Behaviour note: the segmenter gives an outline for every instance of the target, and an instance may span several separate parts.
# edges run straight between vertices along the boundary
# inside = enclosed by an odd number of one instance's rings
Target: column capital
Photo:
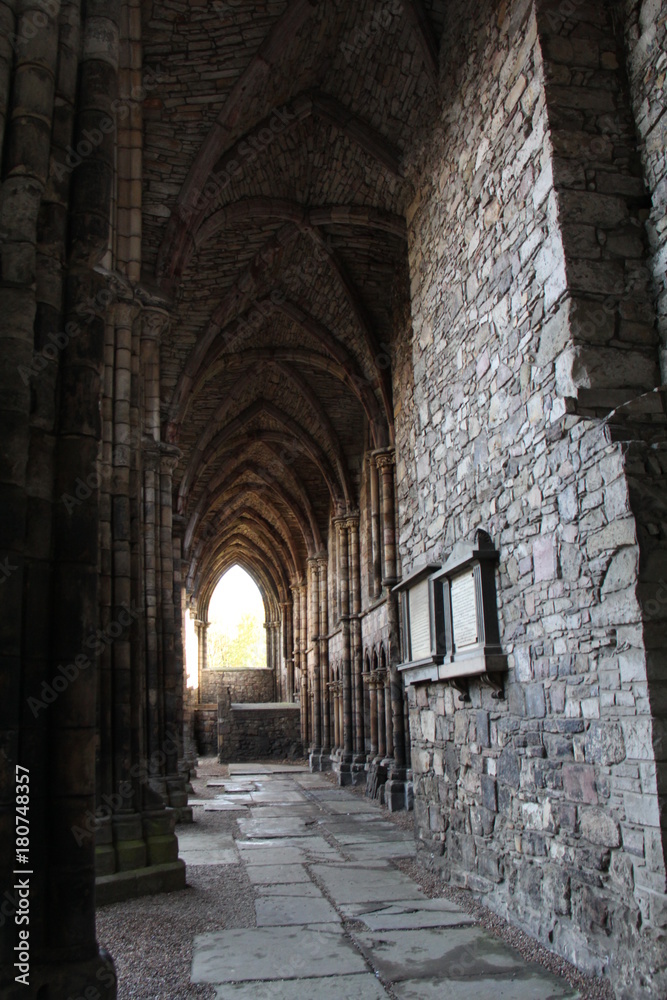
[[[394,467],[396,463],[396,455],[394,449],[384,449],[373,452],[372,456],[375,460],[376,466],[380,469],[384,469]]]

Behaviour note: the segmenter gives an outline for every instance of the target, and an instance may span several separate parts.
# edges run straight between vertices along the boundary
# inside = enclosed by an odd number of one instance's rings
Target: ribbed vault
[[[391,369],[396,304],[407,301],[405,214],[415,195],[403,179],[402,159],[430,109],[444,4],[405,0],[384,6],[295,0],[258,6],[239,0],[211,9],[194,7],[174,23],[162,0],[144,4],[144,62],[157,81],[145,108],[144,256],[148,280],[170,303],[172,321],[161,345],[163,435],[181,451],[173,482],[182,519],[189,599],[205,607],[215,582],[234,559],[256,579],[266,601],[284,602],[308,574],[308,563],[327,549],[332,518],[358,511],[364,452],[393,446],[394,439]],[[192,82],[190,53],[197,51],[199,80]]]

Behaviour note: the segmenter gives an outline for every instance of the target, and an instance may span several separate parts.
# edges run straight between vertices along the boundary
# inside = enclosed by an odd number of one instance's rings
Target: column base
[[[185,863],[178,858],[178,840],[174,830],[178,811],[171,808],[159,808],[138,814],[117,815],[111,818],[111,822],[100,823],[96,832],[96,901],[98,905],[158,892],[173,891],[185,887]]]
[[[31,960],[27,985],[15,980],[10,984],[0,980],[0,992],[4,1000],[37,1000],[42,997],[65,998],[94,997],[100,1000],[117,1000],[117,980],[112,958],[104,949],[100,949],[97,955],[85,961],[42,964]]]
[[[366,782],[365,762],[361,764],[358,759],[350,753],[343,753],[338,757],[332,754],[332,770],[337,776],[339,786],[355,786]]]
[[[389,811],[398,811],[409,810],[413,808],[413,788],[412,781],[409,780],[408,773],[404,768],[400,769],[396,768],[390,772],[389,780],[386,783],[384,789],[384,798]]]
[[[331,751],[327,748],[314,748],[309,755],[309,764],[311,772],[321,772],[330,771],[332,766]]]
[[[181,890],[186,887],[186,863],[179,859],[174,862],[150,866],[132,871],[119,872],[109,875],[98,877],[95,884],[95,892],[96,906],[120,902],[141,896]]]

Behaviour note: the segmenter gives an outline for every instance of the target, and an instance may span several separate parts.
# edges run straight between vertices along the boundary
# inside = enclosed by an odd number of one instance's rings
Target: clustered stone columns
[[[105,392],[103,403],[106,477],[102,487],[102,539],[103,589],[100,605],[102,621],[111,641],[105,646],[100,665],[101,687],[100,762],[97,786],[98,823],[96,833],[97,887],[99,899],[115,899],[149,889],[178,888],[184,884],[184,864],[178,860],[178,845],[174,830],[177,819],[189,819],[186,788],[187,774],[182,765],[183,688],[180,625],[180,556],[174,559],[175,538],[172,511],[172,475],[179,451],[160,440],[159,384],[160,338],[170,318],[165,308],[147,301],[141,290],[116,280],[117,303],[107,321]],[[128,614],[131,623],[128,632],[116,636],[116,630]],[[143,385],[143,406],[139,407],[138,379]]]
[[[96,944],[94,913],[94,844],[92,836],[74,837],[71,830],[83,827],[95,808],[94,750],[96,741],[98,670],[89,642],[98,625],[100,396],[102,387],[104,326],[100,310],[85,312],[105,286],[95,268],[106,250],[113,175],[113,137],[107,136],[72,170],[64,167],[67,146],[82,143],[84,131],[109,112],[117,90],[118,8],[97,3],[70,4],[63,19],[58,0],[44,7],[26,3],[5,3],[2,14],[2,54],[0,58],[0,137],[2,189],[0,195],[0,298],[3,363],[0,367],[0,501],[4,513],[0,527],[0,553],[5,573],[0,615],[4,649],[0,680],[0,729],[4,759],[30,771],[30,988],[14,981],[18,925],[6,917],[0,926],[1,996],[78,996],[93,987],[100,1000],[116,997],[114,966]],[[14,845],[14,774],[9,772],[0,793],[3,845]],[[1,860],[3,889],[16,883],[9,873],[16,858],[7,850]]]
[[[202,671],[206,670],[208,665],[207,633],[210,622],[197,619],[195,619],[195,628],[198,645],[198,676],[201,677]]]
[[[380,596],[382,591],[382,555],[381,522],[379,479],[378,469],[375,455],[371,454],[368,458],[371,508],[371,538],[372,596],[376,598]]]
[[[280,632],[281,624],[279,619],[266,621],[264,625],[266,637],[266,657],[267,667],[273,671],[274,681],[274,697],[276,701],[280,701],[282,693],[280,689],[282,676],[281,665],[281,639]]]
[[[287,601],[280,604],[282,627],[282,653],[285,664],[285,683],[284,700],[291,703],[294,699],[294,666],[293,643],[293,607],[292,602]]]
[[[375,452],[375,459],[380,474],[382,522],[382,584],[386,605],[389,636],[389,661],[386,666],[386,711],[387,757],[393,754],[393,763],[389,768],[389,778],[385,787],[385,801],[390,809],[400,809],[405,807],[407,773],[406,768],[405,727],[405,699],[402,679],[397,669],[400,644],[398,597],[392,590],[397,581],[396,532],[395,525],[395,452],[390,450]]]
[[[325,552],[309,559],[309,578],[310,610],[309,627],[311,634],[311,668],[310,672],[311,706],[310,729],[308,735],[311,744],[309,757],[311,770],[329,770],[331,766],[331,688],[329,676],[328,630],[328,565]]]

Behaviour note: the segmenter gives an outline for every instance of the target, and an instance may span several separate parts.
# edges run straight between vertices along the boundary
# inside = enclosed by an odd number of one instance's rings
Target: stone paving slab
[[[375,968],[387,979],[392,982],[417,979],[464,980],[520,974],[526,967],[524,959],[501,941],[478,927],[449,928],[445,933],[439,929],[401,930],[370,932],[352,931],[352,935]]]
[[[408,842],[397,842],[388,844],[376,843],[371,845],[359,844],[345,846],[345,854],[354,862],[359,862],[373,860],[379,858],[410,858],[416,856],[416,845]]]
[[[235,929],[198,935],[194,938],[191,980],[195,983],[247,982],[257,980],[298,979],[348,975],[367,971],[364,960],[344,934],[340,925],[323,925],[314,928],[306,926]]]
[[[442,1000],[445,995],[447,1000],[528,1000],[578,1000],[580,993],[571,989],[567,984],[551,976],[544,970],[533,972],[529,971],[509,977],[495,976],[489,979],[467,979],[463,980],[421,979],[410,980],[394,984],[393,991],[400,1000]]]
[[[242,845],[238,845],[241,858],[244,862],[253,865],[274,865],[287,866],[297,864],[303,864],[305,857],[304,852],[294,847],[277,848],[273,850],[269,849],[247,850],[241,850]]]
[[[267,775],[280,774],[287,774],[294,775],[311,773],[308,765],[271,764],[239,763],[229,763],[228,768],[230,776],[245,775],[256,775],[263,774]]]
[[[341,844],[346,845],[385,843],[409,843],[410,839],[402,835],[400,831],[396,833],[377,830],[370,831],[362,829],[343,833],[334,829],[329,831]]]
[[[359,813],[366,813],[381,817],[381,814],[378,807],[362,800],[354,799],[350,801],[332,800],[327,803],[327,808],[336,814],[340,813],[348,815]]]
[[[253,865],[246,863],[246,871],[251,882],[258,885],[267,884],[294,884],[300,882],[310,882],[309,876],[302,865]]]
[[[211,799],[203,808],[208,812],[248,812],[248,806],[253,800],[237,794],[233,799],[221,798]]]
[[[340,862],[340,853],[321,836],[314,835],[309,837],[260,838],[253,840],[235,842],[239,851],[270,850],[294,847],[304,854],[314,858],[329,859]]]
[[[206,850],[235,849],[235,840],[229,833],[217,834],[211,831],[198,828],[196,823],[185,827],[178,827],[177,836],[180,850]]]
[[[290,816],[295,816],[314,820],[316,824],[321,819],[325,817],[322,808],[318,805],[306,802],[300,803],[292,803],[289,812]],[[254,818],[281,818],[285,816],[286,810],[278,804],[272,803],[254,804],[250,806],[250,815]]]
[[[286,896],[316,898],[324,898],[318,887],[311,882],[302,882],[304,883],[288,884],[261,885],[258,889],[263,897],[270,896]]]
[[[273,895],[268,897],[260,897],[255,901],[256,921],[258,926],[278,926],[328,924],[340,921],[340,917],[328,901],[323,897],[318,898],[282,896]]]
[[[458,907],[446,900],[427,900],[417,903],[413,901],[400,901],[371,908],[363,904],[347,904],[340,907],[345,916],[362,921],[372,931],[388,930],[407,930],[440,927],[465,926],[475,926],[475,919]]]
[[[311,835],[312,831],[310,827],[306,826],[304,818],[295,817],[291,818],[268,817],[263,819],[253,818],[243,818],[239,820],[239,827],[243,836],[250,838],[279,838],[288,836],[295,837],[303,837]]]
[[[258,982],[235,984],[224,984],[217,987],[215,1000],[314,1000],[386,1000],[387,994],[372,972],[328,978],[312,978],[273,982]]]
[[[423,893],[415,883],[405,875],[388,867],[378,868],[349,864],[312,865],[312,870],[316,877],[321,880],[329,894],[337,905],[345,903],[362,903],[392,901],[415,900],[419,901],[424,899]]]
[[[179,850],[179,858],[185,862],[186,866],[229,865],[239,865],[239,857],[235,850],[214,850],[206,849],[199,850]]]
[[[284,791],[263,790],[252,792],[248,799],[256,804],[265,803],[269,804],[292,803],[304,803],[305,799],[302,793],[295,791]]]

